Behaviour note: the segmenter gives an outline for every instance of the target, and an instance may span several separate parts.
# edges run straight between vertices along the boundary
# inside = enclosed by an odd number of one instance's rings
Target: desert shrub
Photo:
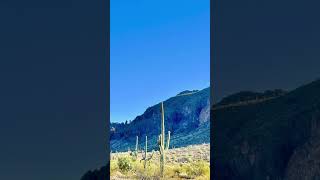
[[[133,161],[133,168],[131,172],[134,173],[135,179],[148,180],[154,180],[159,179],[160,172],[159,171],[159,165],[157,163],[151,162],[151,163],[147,165],[146,169],[144,169],[143,162],[144,161]]]
[[[173,178],[179,175],[180,174],[176,171],[179,171],[179,166],[175,165],[167,165],[165,168],[164,175],[166,176],[164,177]]]
[[[126,173],[131,170],[133,169],[133,163],[131,157],[125,156],[121,157],[118,158],[118,162],[117,164],[121,172]]]
[[[133,160],[133,171],[136,172],[140,172],[144,170],[143,163],[144,162],[136,161]]]
[[[143,163],[139,163],[137,160],[137,164],[136,162],[134,167],[135,171],[136,176],[137,174],[137,179],[148,180],[150,179],[151,180],[159,179],[160,172],[159,171],[159,165],[153,162],[152,162],[148,165],[147,166],[144,170]]]
[[[138,158],[138,152],[134,151],[132,152],[130,152],[130,154],[132,161],[136,161]]]
[[[183,167],[181,165],[177,165],[173,167],[172,170],[175,174],[176,175],[180,175],[178,174],[182,173],[182,171],[183,171],[181,167]]]
[[[209,163],[208,163],[204,161],[197,161],[192,163],[186,167],[186,172],[188,176],[192,177],[209,176],[210,172],[210,168]]]
[[[110,174],[112,175],[118,171],[118,165],[116,160],[110,160]]]

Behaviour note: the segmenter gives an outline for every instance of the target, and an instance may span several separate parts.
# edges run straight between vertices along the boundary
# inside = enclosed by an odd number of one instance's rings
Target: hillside
[[[258,180],[262,179],[277,180],[296,180],[300,179],[309,180],[320,179],[320,110],[320,81],[315,81],[311,83],[284,94],[259,103],[245,104],[223,108],[212,108],[211,112],[215,118],[215,127],[213,131],[214,140],[212,143],[215,148],[213,158],[214,178],[221,180]]]
[[[171,147],[180,147],[195,144],[210,143],[210,114],[209,112],[210,106],[209,102],[210,88],[207,88],[200,91],[192,90],[194,91],[184,91],[175,96],[164,101],[165,123],[166,131],[171,131]],[[156,139],[160,132],[160,105],[158,104],[148,108],[142,115],[138,116],[132,121],[128,123],[112,123],[110,128],[111,136],[110,142],[112,151],[126,151],[135,147],[136,136],[138,136],[140,140],[138,145],[143,145],[145,137],[147,135],[150,143],[150,148],[149,150],[157,148]]]

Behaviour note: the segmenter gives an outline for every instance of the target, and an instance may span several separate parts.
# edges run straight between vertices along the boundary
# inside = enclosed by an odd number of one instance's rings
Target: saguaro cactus
[[[136,136],[136,141],[135,152],[138,153],[138,136]]]
[[[150,162],[154,154],[154,151],[152,151],[152,153],[150,157],[148,159],[147,155],[148,147],[147,143],[148,143],[147,137],[146,135],[145,148],[144,156],[140,161],[140,163],[143,159],[144,163],[144,169],[146,169],[147,162],[151,163]]]
[[[160,158],[160,171],[162,178],[164,175],[165,157],[165,151],[169,149],[170,141],[170,131],[168,131],[168,138],[165,146],[165,134],[164,117],[164,111],[163,102],[161,102],[161,134],[159,136],[158,142],[159,146]]]
[[[168,137],[166,145],[166,150],[170,149],[169,148],[170,142],[170,133],[172,132],[168,131]]]
[[[147,156],[147,137],[146,135],[145,146],[145,154],[144,158],[145,156],[144,163],[144,170],[146,168]]]
[[[132,156],[136,159],[138,155],[138,136],[136,136],[136,140],[135,151],[130,153],[131,157]]]

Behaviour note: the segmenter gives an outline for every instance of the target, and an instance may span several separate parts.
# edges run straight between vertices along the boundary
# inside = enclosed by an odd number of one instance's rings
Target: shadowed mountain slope
[[[319,111],[320,107],[320,81],[318,80],[277,97],[266,101],[238,106],[234,106],[218,109],[210,109],[214,119],[214,125],[213,134],[214,138],[213,145],[215,147],[213,159],[214,179],[223,180],[296,180],[300,179],[309,180],[320,179],[320,115]]]
[[[109,174],[109,166],[106,166],[102,167],[102,168],[91,171],[91,170],[87,172],[82,176],[80,180],[105,180],[110,179]]]

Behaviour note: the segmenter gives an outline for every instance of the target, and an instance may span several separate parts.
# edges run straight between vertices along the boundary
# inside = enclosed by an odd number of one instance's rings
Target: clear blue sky
[[[111,88],[111,122],[119,122],[127,120],[132,120],[138,115],[142,114],[146,108],[175,95],[183,90],[202,89],[209,86],[210,76],[210,13],[209,0],[203,0],[199,1],[193,0],[158,0],[154,1],[146,0],[111,0],[110,45],[110,55],[111,67],[110,76],[111,80],[110,84]]]

